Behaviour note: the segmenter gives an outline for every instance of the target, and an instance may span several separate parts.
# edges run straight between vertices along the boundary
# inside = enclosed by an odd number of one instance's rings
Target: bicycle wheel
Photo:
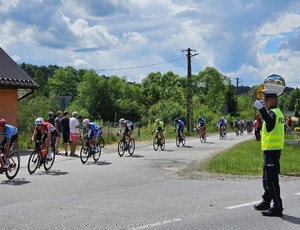
[[[47,171],[49,171],[53,165],[55,160],[55,155],[52,151],[52,158],[50,159],[45,158],[44,161],[44,169]]]
[[[179,147],[180,145],[180,138],[177,134],[176,139],[176,146]]]
[[[165,138],[163,137],[162,136],[160,146],[161,150],[164,150],[165,146]]]
[[[131,139],[130,143],[129,141],[129,147],[128,151],[131,156],[134,152],[135,150],[135,143],[134,139]]]
[[[200,142],[203,143],[203,137],[201,133],[200,132],[199,138],[200,136]]]
[[[91,150],[89,146],[88,147],[86,143],[84,143],[80,151],[80,159],[83,164],[84,164],[88,161],[89,155],[89,151]]]
[[[41,157],[39,150],[34,150],[31,154],[28,161],[28,172],[31,174],[35,172],[39,166],[40,165]]]
[[[119,141],[118,146],[118,153],[121,158],[124,154],[125,152],[125,144],[126,144],[123,139]]]
[[[185,146],[186,142],[186,138],[185,135],[182,135],[182,146]]]
[[[104,138],[101,136],[99,136],[100,147],[103,148],[104,148],[105,144]]]
[[[93,158],[96,163],[100,158],[101,154],[101,144],[100,142],[100,146],[98,142],[96,146],[96,151],[93,155]]]
[[[10,165],[8,169],[7,169],[5,173],[6,173],[6,177],[11,180],[12,179],[14,179],[18,172],[20,167],[20,157],[18,153],[16,152],[12,152],[9,161],[10,161]]]
[[[155,151],[157,151],[159,146],[158,143],[158,137],[154,137],[153,142],[153,147]]]

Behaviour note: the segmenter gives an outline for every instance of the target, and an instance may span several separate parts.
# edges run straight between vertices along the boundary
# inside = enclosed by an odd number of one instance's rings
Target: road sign
[[[256,91],[256,98],[259,100],[263,98],[264,97],[264,93],[262,91],[264,88],[265,87],[261,84]]]
[[[56,96],[57,103],[59,104],[61,110],[64,111],[69,104],[72,97],[73,96]]]

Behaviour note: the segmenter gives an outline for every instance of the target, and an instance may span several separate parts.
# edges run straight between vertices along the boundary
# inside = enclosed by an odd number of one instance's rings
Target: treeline
[[[47,118],[49,110],[55,112],[60,109],[55,96],[72,96],[71,102],[67,109],[69,112],[76,111],[81,115],[90,119],[104,122],[108,121],[115,122],[122,117],[129,119],[135,122],[139,122],[141,126],[151,124],[158,117],[166,123],[170,123],[178,116],[186,121],[187,107],[187,78],[170,72],[163,74],[159,72],[155,72],[150,73],[143,79],[141,83],[129,82],[126,77],[100,75],[93,70],[82,69],[78,70],[72,67],[44,66],[37,66],[24,63],[20,65],[41,87],[32,95],[22,100],[19,104],[19,127],[23,132],[31,131],[35,117],[42,117]],[[243,94],[237,97],[235,88],[228,77],[222,74],[212,67],[208,67],[197,74],[192,76],[192,94],[193,122],[199,116],[205,117],[207,123],[214,127],[220,116],[226,116],[230,120],[239,117],[246,120],[253,119],[255,112],[253,108],[254,96],[257,86],[243,88]],[[297,101],[294,97],[300,98],[299,89],[295,89],[289,94],[284,97],[284,103],[280,104],[287,110],[293,110]]]

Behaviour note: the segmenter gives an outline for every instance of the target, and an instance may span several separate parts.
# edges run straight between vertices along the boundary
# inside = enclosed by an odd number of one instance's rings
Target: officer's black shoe
[[[267,216],[272,216],[281,217],[284,215],[282,214],[283,208],[277,207],[271,207],[271,208],[265,211],[262,211],[262,215]]]
[[[262,211],[270,209],[270,203],[267,203],[267,202],[263,200],[263,201],[256,205],[254,205],[254,209],[260,211]]]

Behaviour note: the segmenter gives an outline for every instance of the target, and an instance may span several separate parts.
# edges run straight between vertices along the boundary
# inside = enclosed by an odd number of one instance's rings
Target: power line
[[[101,69],[97,71],[110,71],[125,70],[132,69],[143,68],[152,66],[159,65],[163,64],[177,61],[183,59],[185,59],[185,57],[180,57],[182,58],[179,58],[163,62],[151,64],[138,66],[130,67],[119,68],[105,69]]]

